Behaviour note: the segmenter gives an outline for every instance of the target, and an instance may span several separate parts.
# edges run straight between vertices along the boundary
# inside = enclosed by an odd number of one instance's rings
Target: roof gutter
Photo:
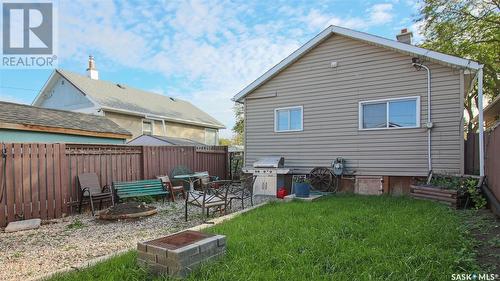
[[[186,124],[206,127],[211,128],[221,129],[225,129],[226,127],[222,125],[218,125],[202,122],[196,121],[192,121],[183,119],[168,117],[160,115],[151,114],[147,114],[142,112],[127,110],[120,109],[111,107],[104,106],[103,105],[102,110],[107,111],[125,114],[130,114],[160,121],[163,120]]]

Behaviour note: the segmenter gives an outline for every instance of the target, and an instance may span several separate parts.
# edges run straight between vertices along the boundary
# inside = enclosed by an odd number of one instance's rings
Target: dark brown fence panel
[[[93,172],[98,175],[101,185],[111,185],[113,181],[128,181],[141,179],[140,167],[142,167],[142,163],[140,163],[140,156],[142,152],[141,148],[136,146],[112,145],[97,145],[75,144],[67,144],[65,154],[69,164],[68,171],[68,180],[69,184],[67,192],[70,195],[68,203],[73,207],[79,200],[80,195],[77,176],[82,173]]]
[[[46,148],[45,144],[39,144],[38,149],[39,155],[38,153],[39,165],[39,205],[40,217],[43,219],[47,219],[47,205],[46,207],[47,200],[46,171],[47,173],[46,166]]]
[[[6,183],[4,192],[4,196],[6,196],[7,206],[7,216],[9,221],[15,220],[15,208],[14,204],[15,200],[14,195],[15,185],[15,181],[13,173],[13,161],[14,157],[12,149],[12,144],[6,144],[7,155],[6,158]]]
[[[198,147],[196,150],[196,171],[208,171],[210,175],[217,176],[222,179],[228,179],[228,167],[227,169],[228,161],[228,156],[227,147],[223,146],[208,146],[206,147]]]
[[[173,168],[180,166],[184,166],[189,168],[194,171],[196,171],[195,159],[196,147],[165,146],[143,146],[144,155],[143,153],[145,167],[144,172],[144,177],[147,179],[155,178],[156,176],[170,174]]]
[[[4,197],[0,203],[0,226],[5,226],[8,222],[23,219],[35,218],[50,219],[61,217],[61,208],[65,205],[58,201],[57,194],[60,184],[60,171],[61,167],[58,154],[54,152],[59,150],[60,144],[33,144],[25,143],[23,144],[4,144],[7,154],[5,160],[0,162],[1,176],[0,180],[5,186]],[[5,167],[6,176],[3,178],[3,168]]]
[[[51,145],[47,145],[46,147],[47,159],[46,157],[47,165],[46,163],[47,171],[47,217],[50,218],[56,218],[55,214],[54,207],[55,206],[54,201],[55,186],[54,181],[54,147]]]
[[[476,133],[468,133],[467,138],[464,142],[464,170],[465,174],[474,175],[479,175],[479,135]]]
[[[18,214],[22,214],[23,212],[23,195],[22,182],[23,184],[22,177],[22,157],[17,157],[14,155],[22,155],[22,148],[21,144],[14,144],[13,146],[14,164],[13,166],[14,170],[14,178],[16,182],[19,182],[19,184],[15,186],[15,213]]]
[[[494,194],[496,198],[500,201],[500,125],[497,125],[494,129],[485,133],[485,174],[487,178],[487,182],[490,189]]]

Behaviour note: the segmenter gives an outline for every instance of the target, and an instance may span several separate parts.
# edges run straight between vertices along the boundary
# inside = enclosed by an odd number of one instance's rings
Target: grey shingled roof
[[[89,96],[95,102],[104,107],[145,114],[160,116],[176,120],[204,125],[215,128],[225,128],[224,125],[212,117],[189,102],[183,100],[149,92],[134,88],[124,84],[117,84],[112,82],[101,80],[93,80],[85,76],[71,72],[66,70],[58,69],[57,72],[67,79],[83,92]]]
[[[132,134],[109,119],[103,116],[94,115],[68,111],[43,108],[27,105],[0,101],[0,122],[5,123],[29,125],[61,128],[94,132],[103,133],[112,133],[119,134],[130,135]]]

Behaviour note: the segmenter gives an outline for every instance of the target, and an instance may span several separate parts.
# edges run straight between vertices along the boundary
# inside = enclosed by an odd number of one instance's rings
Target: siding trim
[[[358,130],[362,131],[383,130],[407,129],[420,128],[421,108],[420,103],[420,96],[411,96],[409,97],[404,97],[392,98],[372,100],[360,101],[358,104]],[[386,102],[387,104],[391,101],[396,101],[398,100],[416,100],[416,126],[412,127],[395,127],[373,128],[363,128],[362,120],[363,120],[362,108],[363,104],[380,103]],[[386,119],[389,120],[389,106],[386,106]]]

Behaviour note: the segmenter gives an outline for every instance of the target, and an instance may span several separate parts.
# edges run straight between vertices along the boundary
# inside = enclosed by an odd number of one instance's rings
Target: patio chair
[[[235,182],[228,188],[228,197],[230,209],[232,206],[232,201],[235,200],[241,201],[242,207],[244,209],[244,203],[245,199],[250,199],[251,205],[253,207],[253,186],[255,182],[257,176],[252,175],[242,179],[241,181]]]
[[[189,185],[187,182],[180,180],[175,179],[175,176],[180,175],[193,174],[193,171],[189,168],[185,166],[181,165],[175,167],[171,170],[170,175],[171,181],[172,181],[177,185],[179,185],[178,183],[182,183],[180,185],[183,185],[185,190],[189,189]]]
[[[202,187],[206,186],[209,182],[214,181],[218,181],[219,179],[219,177],[215,176],[210,176],[208,171],[204,171],[202,172],[195,172],[199,174],[203,174],[207,175],[205,176],[200,177],[199,185]],[[218,186],[213,186],[216,187]],[[200,189],[201,191],[201,188]]]
[[[94,200],[99,200],[99,210],[102,206],[102,201],[106,199],[111,199],[112,205],[114,205],[114,197],[110,185],[105,185],[101,187],[98,177],[96,173],[83,173],[78,175],[78,179],[80,190],[80,194],[79,211],[81,214],[81,208],[84,200],[88,200],[90,203],[92,215],[94,216]]]
[[[202,191],[195,190],[191,190],[187,192],[185,204],[185,221],[188,221],[188,207],[189,205],[198,207],[202,209],[202,215],[205,215],[205,211],[208,219],[210,208],[218,208],[221,214],[223,210],[227,214],[227,209],[228,199],[227,195],[229,184],[230,186],[231,181],[227,180],[216,181],[208,182],[207,185],[202,186]]]
[[[183,185],[174,186],[171,181],[168,175],[163,175],[165,176],[157,176],[157,178],[161,180],[165,188],[169,190],[170,192],[172,202],[175,202],[175,198],[176,194],[181,194],[184,200],[185,198],[186,200],[186,194]]]

